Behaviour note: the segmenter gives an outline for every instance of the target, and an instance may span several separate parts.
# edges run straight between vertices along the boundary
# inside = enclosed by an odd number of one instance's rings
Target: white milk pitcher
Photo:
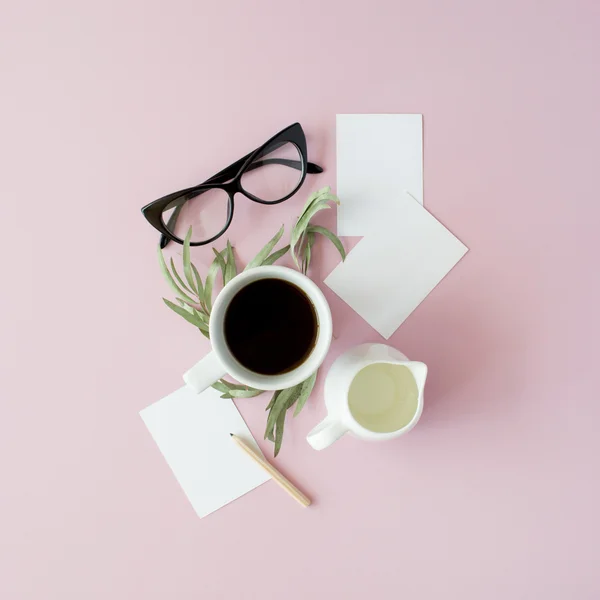
[[[405,355],[396,349],[382,344],[364,344],[355,347],[345,353],[335,361],[329,371],[325,382],[324,395],[328,416],[308,434],[307,440],[316,451],[326,448],[347,432],[366,440],[384,440],[397,437],[407,432],[415,426],[421,415],[423,407],[423,393],[428,367],[422,362],[409,361]]]

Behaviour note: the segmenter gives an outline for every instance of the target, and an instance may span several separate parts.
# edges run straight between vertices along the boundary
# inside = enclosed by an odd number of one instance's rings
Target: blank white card
[[[469,249],[438,221],[420,204],[405,192],[394,199],[395,219],[382,226],[379,235],[366,235],[350,252],[345,262],[339,264],[324,282],[387,340],[402,323],[464,255]]]
[[[252,445],[260,452],[253,439],[249,430],[231,399],[220,398],[220,393],[211,388],[199,395],[186,386],[141,411],[140,415],[198,516],[203,517],[255,488],[270,478],[267,473],[247,457],[231,439],[230,433],[236,434]]]
[[[336,121],[337,182],[336,190],[342,204],[338,208],[338,236],[361,236],[380,228],[381,223],[398,218],[396,200],[407,190],[423,205],[423,123],[421,114],[338,114]]]

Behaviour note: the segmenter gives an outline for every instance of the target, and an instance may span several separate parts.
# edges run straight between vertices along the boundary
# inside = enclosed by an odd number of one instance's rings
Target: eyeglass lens
[[[220,189],[212,188],[187,200],[181,199],[175,201],[166,207],[162,215],[163,222],[168,231],[180,239],[184,239],[190,227],[192,228],[191,242],[200,242],[208,240],[219,234],[227,224],[228,206],[229,199],[226,191]]]
[[[265,149],[253,162],[243,174],[241,178],[241,185],[244,190],[258,199],[268,202],[275,202],[288,196],[296,190],[302,177],[302,157],[297,147],[291,142],[277,143]]]

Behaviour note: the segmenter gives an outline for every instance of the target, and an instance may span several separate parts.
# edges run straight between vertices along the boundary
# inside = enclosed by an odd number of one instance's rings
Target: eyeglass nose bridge
[[[234,194],[238,193],[243,192],[239,179],[234,179],[218,186],[226,192],[233,201]]]

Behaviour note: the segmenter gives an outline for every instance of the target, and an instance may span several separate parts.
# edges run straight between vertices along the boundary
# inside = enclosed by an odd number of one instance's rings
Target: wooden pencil
[[[235,443],[243,450],[272,477],[272,479],[301,504],[302,506],[307,507],[311,504],[311,500],[305,495],[274,467],[261,456],[250,446],[237,436],[231,433],[230,435]]]

